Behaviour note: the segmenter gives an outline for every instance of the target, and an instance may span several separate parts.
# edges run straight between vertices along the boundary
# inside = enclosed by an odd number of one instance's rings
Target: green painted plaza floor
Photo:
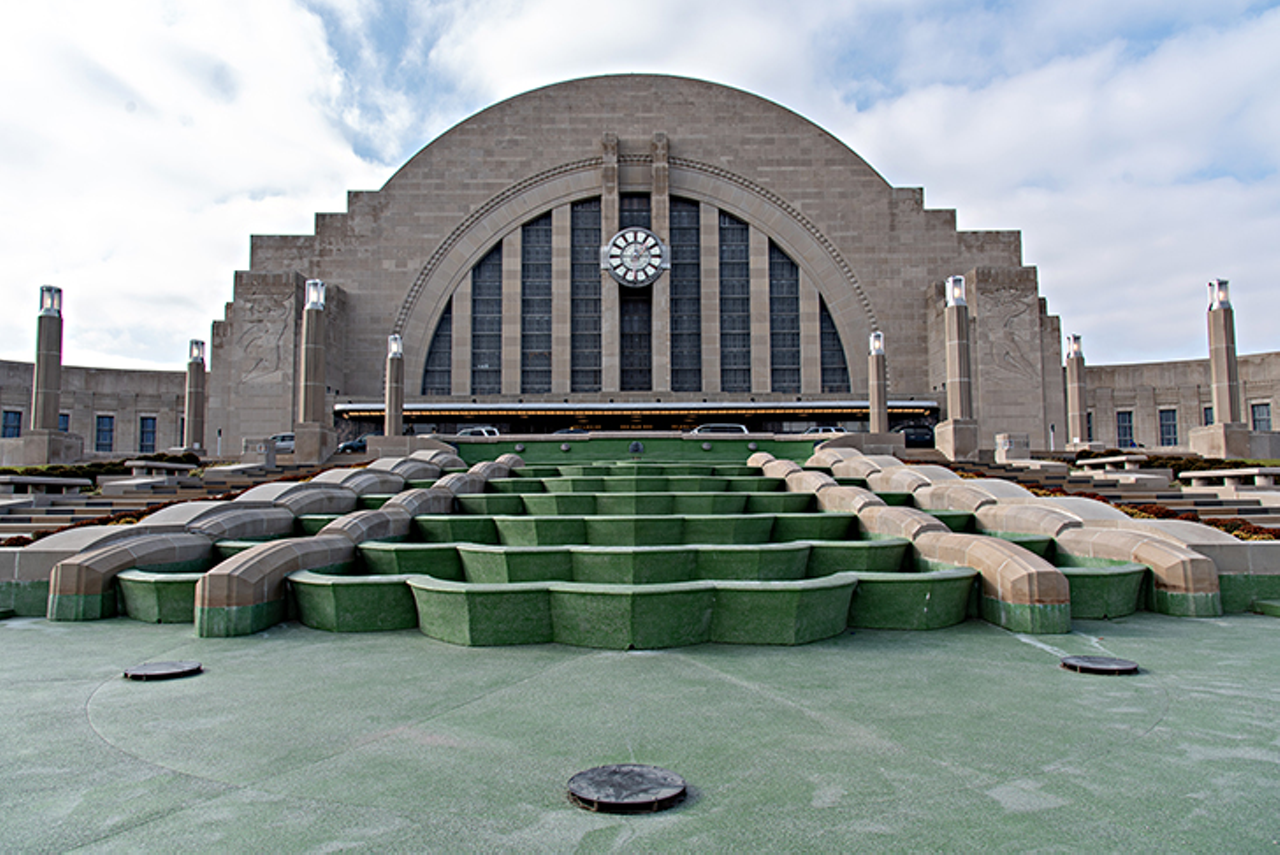
[[[0,622],[0,851],[475,851],[566,852],[1131,851],[1280,851],[1280,620],[1251,614],[1199,621],[1142,613],[1114,622],[1078,622],[1072,635],[1023,637],[977,621],[933,632],[854,631],[832,640],[791,648],[706,645],[666,651],[620,653],[552,645],[508,648],[457,648],[417,633],[328,634],[289,623],[243,639],[198,639],[189,626],[153,626],[122,619],[68,625],[21,617]],[[596,765],[632,761],[663,766],[687,778],[693,794],[675,810],[641,817],[592,814],[567,803],[564,786],[573,773]],[[1080,676],[1057,667],[1065,654],[1111,655],[1138,661],[1144,672],[1133,677]],[[150,660],[201,660],[205,674],[167,682],[127,682],[122,669]]]

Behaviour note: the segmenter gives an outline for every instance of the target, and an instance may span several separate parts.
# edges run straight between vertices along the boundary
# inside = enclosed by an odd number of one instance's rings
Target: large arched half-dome
[[[937,397],[943,349],[937,340],[937,288],[947,275],[983,269],[1005,285],[973,294],[1007,319],[990,339],[997,371],[1040,378],[1043,351],[1034,270],[1022,267],[1018,233],[958,233],[953,212],[924,210],[921,189],[893,187],[843,142],[798,114],[758,96],[704,81],[657,75],[591,77],[548,86],[503,101],[459,123],[418,152],[379,191],[351,193],[346,214],[319,215],[315,236],[254,238],[252,269],[322,278],[340,293],[340,333],[330,334],[342,358],[328,361],[329,386],[337,399],[378,400],[386,335],[402,335],[409,400],[561,402],[846,399],[866,396],[866,337],[880,330],[889,342],[891,391],[897,397]],[[672,267],[644,288],[616,281],[601,264],[601,248],[624,227],[648,229],[668,247]],[[246,312],[238,324],[230,311],[224,336],[244,336],[248,350],[276,340],[273,334],[249,334],[252,289],[245,278]]]

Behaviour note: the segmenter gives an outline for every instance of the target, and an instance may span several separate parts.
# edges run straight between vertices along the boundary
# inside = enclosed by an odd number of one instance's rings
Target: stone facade
[[[117,458],[142,452],[142,418],[155,419],[154,451],[162,452],[182,444],[181,428],[184,409],[186,372],[126,370],[62,366],[59,415],[67,415],[67,430],[84,438],[85,457]],[[20,413],[21,434],[29,433],[34,369],[32,363],[0,361],[0,409],[5,413]],[[100,416],[111,418],[111,449],[97,452],[97,423]]]
[[[1134,444],[1152,451],[1182,454],[1191,452],[1189,437],[1191,430],[1208,424],[1206,416],[1213,406],[1209,359],[1086,367],[1088,413],[1093,429],[1093,440],[1111,448],[1121,447],[1117,414],[1130,413]],[[1272,431],[1280,410],[1280,351],[1237,356],[1243,421],[1251,431]],[[1167,445],[1161,441],[1161,412],[1171,412],[1176,426],[1176,442]],[[1266,414],[1270,424],[1258,423],[1254,417]],[[1268,452],[1250,456],[1273,457]],[[1165,440],[1171,438],[1166,427]]]
[[[1047,447],[1051,423],[1063,432],[1060,327],[1039,296],[1035,268],[1023,265],[1019,232],[959,232],[953,210],[927,210],[921,188],[894,188],[839,140],[796,114],[763,99],[715,84],[665,76],[623,75],[579,80],[539,89],[495,105],[453,128],[415,155],[377,192],[351,192],[346,213],[317,215],[314,236],[253,236],[250,271],[237,273],[234,298],[212,335],[209,431],[232,441],[292,428],[298,348],[301,282],[319,278],[346,297],[328,360],[328,387],[336,402],[380,402],[386,337],[394,332],[404,338],[406,401],[591,403],[595,402],[867,400],[866,343],[872,330],[885,332],[890,398],[938,400],[945,368],[939,288],[946,276],[963,272],[972,277],[975,409],[984,447],[992,447],[996,431],[1028,432],[1035,447]],[[652,231],[669,243],[672,204],[696,205],[699,237],[701,382],[697,389],[673,390],[672,274],[666,274],[641,295],[646,353],[631,350],[636,322],[625,319],[633,295],[600,272],[599,390],[573,391],[572,212],[575,203],[599,199],[601,244],[613,236],[634,196],[645,200]],[[522,380],[522,243],[526,225],[550,214],[550,390],[528,391]],[[746,224],[749,307],[749,386],[737,392],[722,389],[721,265],[735,260],[720,247],[722,214]],[[497,392],[473,389],[472,271],[496,247],[501,247],[501,379]],[[798,344],[785,355],[799,382],[778,382],[770,254],[779,251],[798,268]],[[450,395],[422,395],[425,360],[445,312],[451,312]],[[848,373],[848,391],[824,389],[819,318],[824,309],[834,326]],[[642,361],[640,388],[625,372]]]

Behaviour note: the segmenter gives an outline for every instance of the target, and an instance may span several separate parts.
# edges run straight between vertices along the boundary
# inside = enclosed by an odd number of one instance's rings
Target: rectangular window
[[[721,212],[719,226],[720,248],[721,391],[739,393],[751,391],[750,266],[749,247],[749,229],[748,224],[726,213]]]
[[[113,452],[114,436],[114,417],[110,415],[98,415],[96,419],[95,442],[95,452]]]
[[[138,447],[139,453],[148,454],[154,453],[156,448],[156,417],[150,416],[141,416],[139,424],[139,443]]]
[[[671,387],[673,391],[697,392],[702,389],[701,359],[700,203],[672,198],[670,209],[671,266],[669,275],[670,303]]]
[[[60,413],[58,419],[58,431],[63,432],[69,432],[70,424],[70,416],[66,413]]]
[[[1176,446],[1178,442],[1177,421],[1177,411],[1173,409],[1162,409],[1158,411],[1159,431],[1159,446]]]
[[[1253,431],[1268,432],[1272,431],[1271,422],[1271,409],[1269,403],[1256,403],[1251,405],[1251,411]]]
[[[521,256],[521,392],[528,394],[547,393],[551,392],[552,354],[552,216],[547,214],[522,226]]]
[[[1205,406],[1203,409],[1203,426],[1211,426],[1214,422],[1214,408],[1211,406]]]
[[[1135,446],[1133,431],[1133,411],[1117,411],[1116,416],[1117,438],[1117,444],[1118,448],[1129,448]]]
[[[599,198],[573,203],[571,207],[570,330],[570,370],[571,392],[598,392],[602,389],[601,366],[601,276],[599,254],[602,243],[601,230],[601,204]]]
[[[21,434],[22,413],[18,411],[5,410],[3,414],[2,430],[0,430],[0,437],[5,438],[18,438]]]
[[[471,270],[472,286],[472,354],[471,389],[473,395],[501,394],[502,328],[502,261],[501,242]]]
[[[799,267],[780,249],[770,241],[769,250],[771,372],[771,388],[774,393],[798,393],[801,385],[799,298]]]
[[[837,328],[824,300],[820,300],[820,358],[822,393],[827,394],[849,393],[851,385],[842,343]]]
[[[439,395],[446,396],[452,394],[452,300],[450,299],[441,315],[427,353],[422,386],[422,395]]]
[[[1094,442],[1093,413],[1093,411],[1086,412],[1086,442]]]

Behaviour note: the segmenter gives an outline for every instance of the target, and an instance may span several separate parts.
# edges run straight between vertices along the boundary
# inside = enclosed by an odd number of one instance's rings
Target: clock
[[[618,232],[601,251],[601,267],[609,271],[613,278],[623,286],[640,287],[652,284],[670,265],[667,248],[657,236],[647,229],[636,227],[629,227]]]

